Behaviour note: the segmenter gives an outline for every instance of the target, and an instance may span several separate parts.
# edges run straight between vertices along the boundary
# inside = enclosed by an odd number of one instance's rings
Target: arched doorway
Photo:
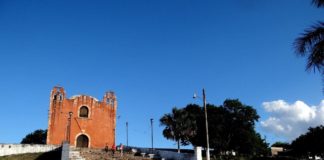
[[[83,135],[78,136],[77,140],[76,147],[88,147],[89,143],[89,138],[85,135],[81,134]]]

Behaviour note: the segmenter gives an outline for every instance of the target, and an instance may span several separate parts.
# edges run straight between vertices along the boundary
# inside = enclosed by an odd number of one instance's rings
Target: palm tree
[[[163,131],[163,136],[168,139],[176,141],[178,146],[178,153],[180,153],[180,143],[183,145],[188,145],[189,143],[189,139],[193,136],[194,136],[196,131],[195,129],[196,123],[195,121],[185,110],[174,107],[172,110],[172,113],[165,114],[160,120],[161,125],[166,127]]]
[[[322,22],[318,22],[317,24],[313,26],[309,29],[305,30],[301,37],[297,38],[295,41],[295,47],[297,55],[303,56],[307,56],[308,59],[306,68],[309,69],[316,69],[321,72],[323,72],[324,66],[324,23]]]
[[[312,3],[318,7],[319,8],[320,7],[324,7],[324,0],[312,0]]]
[[[307,57],[307,62],[306,69],[308,70],[313,69],[314,71],[318,70],[322,75],[324,79],[324,22],[317,22],[317,23],[304,31],[301,36],[296,39],[294,43],[296,54],[303,57]],[[312,0],[312,4],[319,8],[324,6],[324,0]]]

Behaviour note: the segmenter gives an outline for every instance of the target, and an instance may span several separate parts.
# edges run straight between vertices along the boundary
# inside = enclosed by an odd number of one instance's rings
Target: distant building
[[[276,156],[280,153],[278,152],[283,152],[284,150],[284,148],[282,147],[271,147],[271,154],[272,156]]]
[[[115,142],[116,115],[117,105],[117,101],[114,92],[106,92],[102,100],[100,101],[94,97],[83,95],[77,95],[67,98],[63,87],[54,87],[51,92],[50,97],[50,104],[48,124],[47,144],[53,144],[60,145],[64,141],[69,142],[71,146],[79,147],[98,148],[103,148],[106,146],[112,146]]]

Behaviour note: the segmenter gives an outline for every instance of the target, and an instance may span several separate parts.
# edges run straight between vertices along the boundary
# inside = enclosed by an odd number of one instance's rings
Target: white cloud
[[[266,112],[268,112],[270,116],[267,120],[261,121],[261,127],[267,131],[272,133],[279,137],[283,137],[288,140],[292,140],[296,138],[300,135],[306,132],[309,127],[313,127],[324,123],[324,100],[317,106],[310,106],[302,101],[297,101],[293,104],[289,104],[283,100],[276,100],[278,101],[266,102],[262,104]]]

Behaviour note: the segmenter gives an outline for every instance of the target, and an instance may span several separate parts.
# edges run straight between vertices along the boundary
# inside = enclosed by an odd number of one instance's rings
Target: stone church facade
[[[117,100],[114,92],[106,92],[102,100],[100,101],[92,96],[82,95],[76,95],[69,98],[66,97],[66,93],[63,87],[54,87],[51,92],[50,97],[50,104],[48,124],[47,144],[52,144],[59,145],[65,141],[69,142],[71,146],[79,147],[98,148],[103,148],[106,146],[112,146],[115,142],[116,117],[117,105]]]

